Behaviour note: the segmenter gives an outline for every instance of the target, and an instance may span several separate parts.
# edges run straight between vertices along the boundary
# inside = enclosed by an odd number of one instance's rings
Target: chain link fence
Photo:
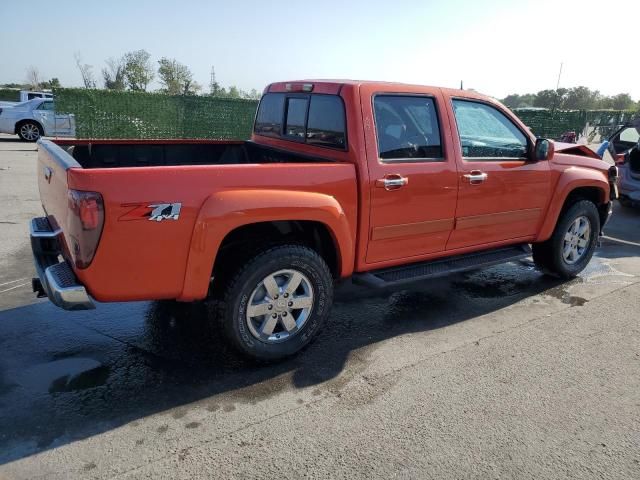
[[[100,90],[72,89],[63,88],[54,90],[55,109],[57,114],[73,114],[75,118],[77,138],[165,139],[170,138],[209,139],[245,139],[249,138],[257,105],[257,100],[234,99],[202,96],[173,96],[157,93]]]

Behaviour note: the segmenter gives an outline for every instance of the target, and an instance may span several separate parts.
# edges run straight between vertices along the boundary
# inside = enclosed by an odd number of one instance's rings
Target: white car
[[[0,101],[0,107],[7,107],[14,106],[20,103],[37,98],[53,99],[53,93],[49,92],[30,91],[26,90],[19,91],[19,101]]]
[[[16,134],[24,141],[36,142],[41,136],[75,136],[75,117],[71,114],[57,114],[54,110],[54,103],[51,99],[37,98],[13,106],[0,108],[0,133]]]

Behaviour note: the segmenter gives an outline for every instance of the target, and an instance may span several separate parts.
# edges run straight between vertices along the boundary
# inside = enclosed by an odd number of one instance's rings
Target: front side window
[[[523,159],[527,157],[528,147],[527,138],[508,117],[497,109],[487,104],[465,100],[453,100],[453,107],[462,149],[462,156],[467,159],[480,160],[505,159]]]
[[[434,101],[431,97],[412,95],[375,95],[374,100],[374,108],[379,157],[384,161],[419,160],[442,160],[443,155],[437,114]]]

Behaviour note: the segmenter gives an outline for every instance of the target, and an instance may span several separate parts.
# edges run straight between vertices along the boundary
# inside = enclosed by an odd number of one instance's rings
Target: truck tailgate
[[[64,232],[69,212],[68,203],[67,171],[71,168],[81,168],[74,158],[60,147],[48,140],[41,140],[39,143],[38,154],[37,177],[41,202],[46,215],[54,229],[61,228]]]
[[[58,146],[47,140],[41,140],[39,145],[37,175],[41,200],[46,216],[32,219],[30,227],[32,249],[38,277],[33,283],[34,290],[41,296],[48,296],[53,303],[63,308],[71,310],[95,308],[83,285],[78,282],[72,267],[73,257],[81,258],[78,253],[84,243],[83,239],[72,239],[73,228],[68,228],[73,216],[67,180],[69,168],[79,168],[74,159]],[[73,245],[75,250],[72,254],[67,245]],[[60,255],[65,259],[60,261]]]

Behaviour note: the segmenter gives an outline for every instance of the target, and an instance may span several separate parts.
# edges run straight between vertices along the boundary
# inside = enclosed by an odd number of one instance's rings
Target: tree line
[[[159,92],[171,95],[206,95],[218,97],[256,99],[260,98],[260,93],[255,89],[245,91],[233,85],[227,88],[219,84],[216,79],[214,67],[211,68],[211,78],[208,91],[204,91],[203,86],[194,80],[193,74],[188,66],[173,58],[162,57],[156,62],[152,62],[150,53],[143,49],[128,52],[119,57],[111,57],[105,60],[105,66],[100,70],[101,86],[95,76],[93,66],[84,62],[80,51],[74,54],[75,63],[82,79],[83,86],[88,89],[102,88],[117,91],[146,91],[153,80],[157,78],[160,85]],[[29,66],[26,70],[25,84],[6,84],[1,86],[8,88],[26,88],[35,90],[62,87],[59,79],[54,77],[46,81],[36,66]]]
[[[581,86],[570,88],[559,88],[555,90],[548,89],[537,92],[539,93],[519,94],[511,94],[500,101],[510,108],[516,108],[537,107],[550,109],[573,110],[595,110],[600,109],[623,110],[636,110],[640,109],[640,101],[636,102],[632,98],[628,93],[622,93],[611,96],[602,95],[598,90],[592,90],[587,87]]]

